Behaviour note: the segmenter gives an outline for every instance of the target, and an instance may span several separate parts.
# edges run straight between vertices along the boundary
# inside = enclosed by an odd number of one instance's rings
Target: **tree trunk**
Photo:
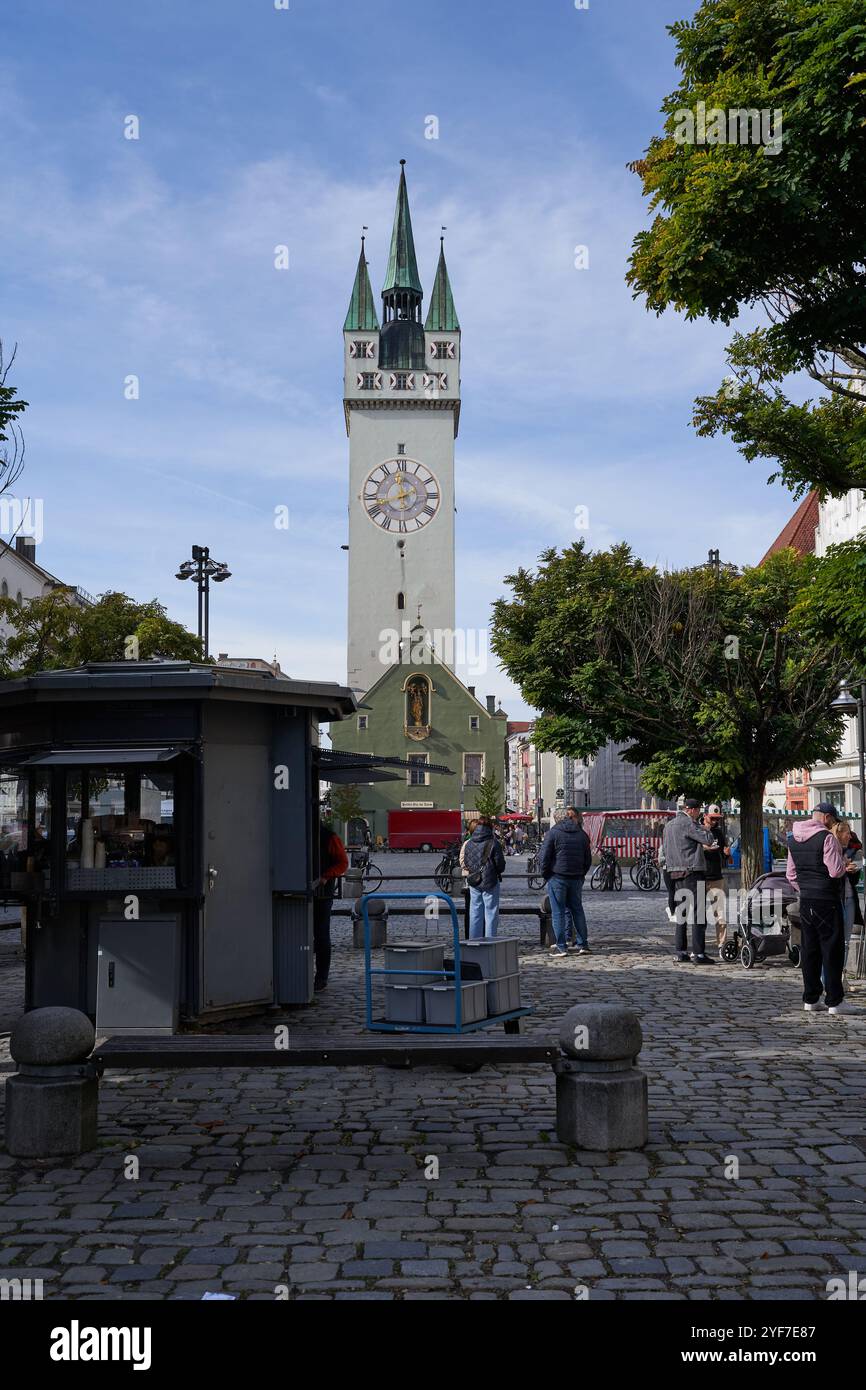
[[[764,871],[763,850],[763,802],[764,780],[757,784],[750,780],[738,789],[741,811],[740,845],[741,859],[741,887],[747,890]]]

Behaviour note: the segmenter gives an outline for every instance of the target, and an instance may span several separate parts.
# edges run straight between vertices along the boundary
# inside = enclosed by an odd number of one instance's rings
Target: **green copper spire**
[[[456,313],[444,253],[444,238],[440,238],[440,255],[432,291],[429,309],[425,325],[426,331],[441,332],[459,331],[460,327]]]
[[[395,289],[416,291],[420,296],[423,292],[418,273],[405,176],[405,160],[401,160],[401,171],[388,265],[382,294]]]
[[[350,304],[344,325],[344,331],[379,331],[379,324],[365,256],[364,238],[362,235],[362,245]]]

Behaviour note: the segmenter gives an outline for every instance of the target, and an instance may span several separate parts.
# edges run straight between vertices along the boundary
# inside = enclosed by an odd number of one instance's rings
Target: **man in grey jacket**
[[[705,952],[705,911],[703,902],[698,906],[698,885],[706,879],[705,847],[715,846],[715,839],[711,833],[698,823],[702,805],[696,798],[685,798],[681,808],[665,827],[663,844],[666,867],[674,882],[677,903],[676,920],[675,959],[684,962],[690,959],[695,964],[707,965],[716,963]],[[691,927],[691,958],[687,949],[687,926]]]

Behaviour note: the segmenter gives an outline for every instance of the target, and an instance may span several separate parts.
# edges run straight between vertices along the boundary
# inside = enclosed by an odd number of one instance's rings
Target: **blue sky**
[[[0,336],[19,345],[15,381],[26,400],[27,469],[18,490],[44,499],[43,564],[93,593],[118,587],[142,599],[159,596],[173,616],[195,627],[195,591],[173,579],[192,542],[208,544],[235,576],[214,593],[211,649],[278,658],[292,676],[345,680],[347,447],[342,414],[342,330],[364,223],[374,293],[382,286],[400,159],[405,156],[420,272],[429,291],[443,222],[452,284],[463,331],[463,409],[457,449],[458,625],[483,629],[505,573],[574,538],[575,507],[588,507],[593,548],[626,539],[644,559],[675,565],[701,562],[712,545],[733,561],[755,563],[795,508],[789,495],[725,441],[700,441],[690,428],[691,400],[723,378],[726,328],[649,315],[623,284],[629,245],[647,217],[638,179],[625,169],[658,128],[660,99],[675,85],[674,48],[664,26],[693,12],[691,0],[591,0],[587,11],[568,0],[439,0],[432,6],[385,0],[291,0],[287,12],[265,0],[150,0],[146,3],[29,1],[6,14],[0,66],[0,118],[4,149]],[[495,665],[476,682],[518,718],[525,708]],[[274,246],[289,245],[290,270],[274,270]],[[290,530],[274,529],[274,507],[289,507]],[[124,139],[126,116],[139,117],[140,139]],[[124,399],[124,379],[139,377],[140,399]],[[589,269],[575,269],[575,246],[589,247]],[[427,116],[439,118],[439,139],[425,139]]]

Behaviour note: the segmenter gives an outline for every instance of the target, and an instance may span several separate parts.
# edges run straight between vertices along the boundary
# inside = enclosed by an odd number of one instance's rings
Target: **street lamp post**
[[[219,583],[224,582],[231,577],[231,573],[225,563],[212,560],[210,554],[209,547],[193,545],[191,551],[192,559],[181,563],[175,577],[182,581],[195,579],[198,595],[197,631],[203,660],[207,659],[209,647],[209,616],[210,582]]]

